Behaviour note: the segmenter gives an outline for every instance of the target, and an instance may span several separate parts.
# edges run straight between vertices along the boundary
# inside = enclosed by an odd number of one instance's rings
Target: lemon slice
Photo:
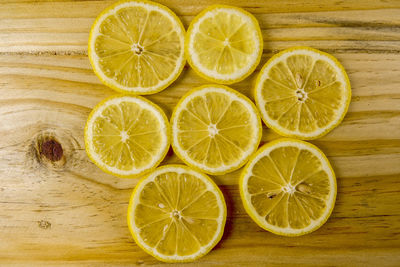
[[[301,139],[315,139],[326,134],[338,125],[343,119],[347,111],[351,98],[351,89],[348,77],[343,67],[333,56],[315,49],[304,47],[295,47],[283,51],[272,57],[264,66],[257,79],[255,89],[255,101],[267,126],[284,136],[295,137]]]
[[[175,152],[184,162],[195,168],[214,175],[227,173],[243,166],[252,153],[256,151],[260,141],[262,132],[261,121],[255,106],[252,102],[243,95],[232,89],[221,85],[205,85],[188,92],[179,102],[175,108],[171,118],[172,134],[172,145]]]
[[[149,254],[162,261],[169,262],[186,262],[195,260],[208,253],[221,239],[224,229],[226,217],[226,207],[223,195],[215,183],[208,176],[181,165],[167,165],[157,169],[147,177],[141,180],[136,186],[132,194],[128,210],[128,224],[133,237],[138,245]]]
[[[184,37],[185,31],[181,22],[173,12],[166,7],[157,3],[139,0],[140,1],[126,1],[118,2],[104,10],[96,19],[90,31],[88,50],[89,59],[96,74],[104,84],[118,91],[137,94],[151,94],[161,91],[174,81],[180,74],[184,66]]]
[[[217,83],[230,84],[243,80],[252,73],[260,61],[263,49],[263,41],[259,25],[256,19],[249,13],[242,9],[235,7],[220,5],[213,5],[202,11],[190,24],[186,37],[186,41],[185,51],[187,60],[194,70],[201,76],[206,79]]]
[[[247,212],[254,221],[261,227],[276,234],[288,236],[297,236],[312,232],[326,222],[333,209],[336,196],[336,178],[329,162],[324,154],[315,146],[306,142],[294,139],[278,139],[261,147],[244,168],[239,183],[241,198]]]
[[[133,177],[138,176],[153,169],[160,163],[167,153],[169,146],[169,124],[167,118],[161,109],[151,102],[141,97],[125,96],[114,96],[106,99],[99,103],[92,111],[87,121],[85,129],[85,144],[87,153],[89,157],[99,168],[108,173],[121,177]]]

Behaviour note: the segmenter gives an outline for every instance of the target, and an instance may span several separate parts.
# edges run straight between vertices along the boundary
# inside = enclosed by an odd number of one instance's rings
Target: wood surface
[[[94,105],[114,92],[102,84],[94,74],[87,58],[87,40],[90,27],[97,15],[114,1],[57,1],[1,0],[0,5],[0,265],[35,266],[104,266],[157,265],[162,264],[141,250],[131,238],[126,222],[128,199],[137,180],[116,178],[102,172],[90,162],[84,150],[83,131],[86,118]],[[276,0],[260,1],[233,0],[219,2],[243,7],[255,15],[261,26],[264,39],[264,54],[256,72],[244,81],[230,86],[248,96],[255,76],[268,58],[279,50],[296,45],[306,45],[331,53],[342,62],[350,78],[353,96],[349,111],[342,124],[326,136],[313,142],[326,153],[337,175],[338,189],[337,201],[332,215],[325,225],[317,231],[305,236],[293,238],[276,236],[259,228],[246,214],[240,200],[237,183],[239,171],[226,175],[213,177],[224,193],[228,207],[228,218],[223,239],[210,253],[193,264],[233,266],[297,265],[400,266],[400,1],[392,0],[306,1]],[[165,90],[148,98],[163,107],[169,116],[178,99],[187,91],[206,82],[186,66],[178,80]],[[214,1],[187,0],[166,0],[160,1],[178,14],[186,28],[195,15]],[[264,127],[263,143],[279,137]],[[180,162],[170,151],[163,164]],[[56,140],[62,147],[53,146],[49,141]]]

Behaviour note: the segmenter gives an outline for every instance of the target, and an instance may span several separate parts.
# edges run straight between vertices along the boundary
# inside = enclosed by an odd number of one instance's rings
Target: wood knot
[[[39,228],[46,229],[52,228],[51,227],[51,223],[45,220],[40,220],[42,221],[38,221],[38,224]]]
[[[60,143],[53,139],[49,140],[48,140],[42,143],[41,146],[40,154],[44,156],[51,161],[57,161],[61,160],[63,155],[63,151],[62,147]]]
[[[65,149],[58,140],[55,136],[55,134],[51,132],[40,132],[34,139],[32,143],[32,149],[36,158],[37,162],[48,167],[49,168],[54,170],[59,169],[65,165],[66,161],[66,153]]]

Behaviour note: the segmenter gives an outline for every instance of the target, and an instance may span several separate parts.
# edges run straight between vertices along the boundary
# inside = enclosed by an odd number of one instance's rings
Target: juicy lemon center
[[[131,50],[134,54],[138,56],[142,55],[143,51],[144,51],[144,47],[139,44],[133,44],[132,43]]]
[[[228,38],[225,38],[224,42],[223,40],[223,45],[226,46],[230,46],[230,42]]]
[[[208,132],[210,137],[213,138],[217,133],[218,135],[219,130],[217,129],[216,124],[212,124],[212,122],[208,127]]]
[[[174,220],[178,220],[182,217],[180,211],[176,210],[173,210],[171,213],[171,218],[176,219]]]
[[[126,141],[129,137],[129,136],[126,131],[121,131],[120,135],[121,137],[121,142],[126,142]]]
[[[287,194],[293,195],[294,193],[298,192],[306,194],[310,194],[311,192],[311,187],[305,183],[294,184],[294,185],[289,182],[284,186],[281,187],[281,191]],[[275,192],[271,192],[266,196],[271,199],[275,197],[278,194]]]
[[[296,94],[298,101],[304,102],[308,99],[308,95],[307,92],[304,91],[304,89],[297,89],[296,92]]]
[[[293,194],[296,190],[294,186],[289,182],[289,183],[282,187],[282,191],[289,194]]]

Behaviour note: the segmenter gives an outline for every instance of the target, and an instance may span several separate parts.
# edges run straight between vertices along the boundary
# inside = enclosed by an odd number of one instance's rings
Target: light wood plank
[[[247,1],[244,5],[239,1],[228,1],[228,3],[243,7],[255,14],[263,31],[266,51],[273,51],[300,44],[313,46],[328,50],[344,50],[395,53],[400,41],[399,19],[400,5],[398,1],[369,1],[360,7],[356,5],[356,1],[348,1],[335,3],[328,1],[313,1],[299,5],[287,0],[277,4],[273,1],[260,2],[254,1]],[[46,51],[61,53],[65,52],[82,54],[86,53],[88,34],[92,23],[101,10],[108,6],[112,1],[71,1],[61,2],[46,1],[42,2],[6,2],[0,5],[0,52],[28,53],[36,53]],[[186,27],[197,13],[214,2],[206,1],[193,5],[191,0],[184,5],[176,5],[173,0],[162,2],[178,13]],[[384,11],[386,16],[381,16]]]

